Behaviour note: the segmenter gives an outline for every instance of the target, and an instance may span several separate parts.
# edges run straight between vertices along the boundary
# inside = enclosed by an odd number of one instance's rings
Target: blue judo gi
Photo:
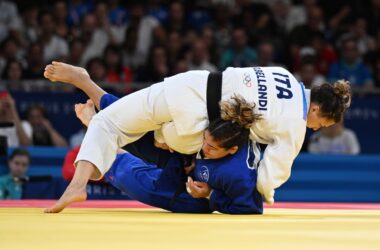
[[[126,149],[132,153],[119,154],[109,170],[105,175],[105,179],[117,188],[123,191],[130,197],[146,204],[174,212],[185,213],[210,213],[214,211],[231,214],[263,214],[263,200],[256,188],[257,173],[254,165],[253,142],[249,141],[234,154],[220,159],[197,159],[195,168],[190,174],[194,180],[205,182],[214,190],[209,199],[203,198],[192,198],[185,190],[185,183],[187,178],[184,174],[183,169],[186,164],[184,156],[178,153],[171,153],[167,151],[155,148],[153,144],[153,133],[149,133],[136,142],[128,145]],[[107,94],[101,98],[100,106],[102,110],[115,101],[117,97]]]

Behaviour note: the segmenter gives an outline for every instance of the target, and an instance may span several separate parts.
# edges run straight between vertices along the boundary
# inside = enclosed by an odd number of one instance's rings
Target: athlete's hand
[[[209,197],[212,190],[207,183],[203,182],[193,181],[194,180],[190,177],[188,177],[188,180],[186,184],[186,189],[189,194],[194,198],[207,198]]]
[[[195,167],[195,159],[193,159],[191,163],[191,165],[187,166],[184,167],[184,169],[187,176]]]

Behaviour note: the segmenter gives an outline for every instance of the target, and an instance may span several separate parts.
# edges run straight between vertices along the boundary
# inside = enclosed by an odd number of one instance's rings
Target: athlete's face
[[[220,147],[219,143],[212,137],[208,130],[207,129],[204,133],[204,139],[202,149],[204,156],[209,159],[217,159],[222,158],[230,154],[233,154],[237,152],[238,146],[233,146],[232,148],[226,149],[222,147]]]
[[[328,127],[336,123],[334,121],[327,118],[321,116],[320,113],[320,109],[318,105],[313,103],[312,103],[309,110],[307,118],[307,127],[312,129],[315,131],[321,128],[322,127]]]

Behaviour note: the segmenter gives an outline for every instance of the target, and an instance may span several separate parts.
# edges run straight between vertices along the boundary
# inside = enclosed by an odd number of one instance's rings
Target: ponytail
[[[352,94],[351,89],[350,82],[343,80],[337,80],[333,85],[326,83],[320,86],[312,88],[311,93],[311,102],[318,104],[320,106],[320,110],[321,116],[332,120],[339,123],[342,119],[345,112],[349,107],[351,103]]]

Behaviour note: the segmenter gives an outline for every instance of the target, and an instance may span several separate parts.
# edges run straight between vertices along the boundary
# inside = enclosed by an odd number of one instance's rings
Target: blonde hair
[[[244,98],[238,95],[234,95],[228,100],[220,102],[221,117],[213,121],[210,121],[210,126],[209,124],[208,130],[213,138],[219,142],[221,147],[228,149],[234,146],[241,146],[246,143],[249,137],[250,132],[249,128],[257,121],[261,119],[261,115],[255,113],[255,104],[247,102]]]
[[[232,121],[232,123],[237,123],[240,127],[249,129],[253,123],[261,119],[261,115],[254,112],[254,107],[255,109],[256,104],[247,102],[242,96],[236,94],[229,100],[220,102],[221,112],[221,119],[228,121]]]

